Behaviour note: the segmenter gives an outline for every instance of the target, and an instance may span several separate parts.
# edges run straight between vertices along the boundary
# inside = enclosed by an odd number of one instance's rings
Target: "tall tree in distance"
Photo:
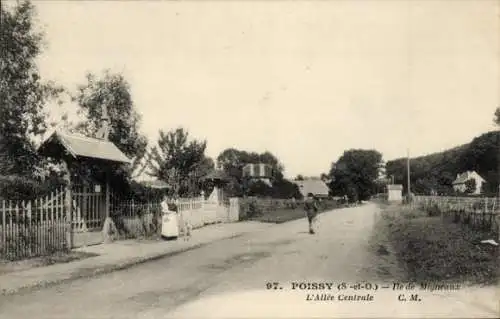
[[[498,185],[497,196],[500,197],[500,134],[497,134],[497,149],[498,147],[497,154],[497,175],[498,175],[497,179]],[[494,114],[494,122],[497,126],[497,129],[500,130],[500,107],[497,107],[497,108]]]
[[[115,144],[123,153],[133,160],[132,171],[139,161],[145,154],[147,145],[147,138],[139,132],[139,128],[141,117],[139,113],[137,112],[131,96],[130,87],[123,75],[115,73],[105,70],[102,76],[99,77],[93,74],[87,74],[86,79],[86,83],[78,86],[78,90],[73,98],[79,104],[80,108],[79,112],[86,119],[76,124],[76,131],[84,134],[88,136],[95,136],[101,124],[102,106],[106,106],[110,122],[109,140]]]
[[[0,174],[5,175],[13,174],[30,175],[34,168],[41,163],[35,151],[35,143],[34,138],[44,133],[47,128],[46,119],[47,115],[44,111],[45,104],[49,98],[57,96],[61,89],[52,83],[42,81],[35,61],[42,51],[43,32],[38,29],[35,23],[36,12],[34,7],[30,1],[19,1],[11,8],[7,8],[4,2],[0,3],[0,41],[1,45],[0,56]]]
[[[376,192],[376,181],[378,177],[378,167],[382,160],[382,154],[375,150],[352,149],[347,151],[343,154],[332,168],[330,172],[330,177],[332,181],[330,185],[333,194],[343,196],[345,195],[349,197],[350,201],[365,200]]]
[[[243,176],[243,167],[247,164],[253,163],[254,164],[260,163],[267,164],[272,168],[272,179],[276,182],[275,185],[283,185],[287,184],[284,180],[284,166],[275,155],[268,151],[260,154],[256,152],[250,152],[233,148],[228,148],[220,153],[217,158],[217,167],[225,172],[231,179],[225,187],[225,191],[231,196],[243,196],[249,188],[250,184],[250,179]],[[276,194],[280,193],[283,194],[283,190],[276,190],[272,191]],[[266,188],[258,186],[259,190]],[[290,188],[290,185],[286,185],[286,188]]]
[[[173,195],[182,197],[199,195],[201,188],[200,180],[210,172],[214,167],[214,163],[212,159],[208,158],[205,154],[207,144],[206,141],[190,140],[189,132],[183,128],[178,128],[167,132],[160,130],[159,135],[158,146],[152,149],[152,163],[151,167],[153,175],[172,186]]]

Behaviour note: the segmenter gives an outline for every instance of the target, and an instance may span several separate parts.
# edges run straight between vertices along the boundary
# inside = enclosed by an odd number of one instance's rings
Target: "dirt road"
[[[0,318],[162,318],[179,317],[190,318],[339,317],[496,317],[495,309],[491,309],[491,300],[497,297],[491,289],[463,290],[439,294],[405,289],[393,291],[393,280],[402,275],[391,254],[380,254],[380,243],[375,240],[372,231],[374,223],[378,217],[378,209],[373,203],[358,207],[331,211],[320,216],[317,235],[308,235],[306,220],[300,220],[274,226],[265,230],[218,242],[172,257],[151,262],[126,270],[93,278],[77,281],[23,295],[0,297]],[[340,284],[345,283],[349,286],[362,281],[370,282],[371,286],[356,290],[350,288],[338,290]],[[319,290],[300,290],[306,283],[318,283]],[[361,301],[346,300],[354,295],[363,296]],[[266,283],[278,283],[271,289],[267,289]],[[465,296],[474,292],[476,300]],[[334,300],[306,300],[310,298]],[[382,290],[383,284],[391,287]],[[379,289],[374,291],[375,283]]]

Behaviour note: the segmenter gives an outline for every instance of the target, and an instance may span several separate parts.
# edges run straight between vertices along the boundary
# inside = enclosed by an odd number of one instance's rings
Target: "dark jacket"
[[[316,201],[307,199],[304,204],[304,208],[307,213],[308,216],[314,216],[317,214],[318,210],[318,205]]]

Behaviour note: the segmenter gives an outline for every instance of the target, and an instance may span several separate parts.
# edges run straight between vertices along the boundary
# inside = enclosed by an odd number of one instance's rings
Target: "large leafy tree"
[[[275,155],[268,151],[260,154],[256,152],[250,152],[233,148],[228,148],[220,153],[217,159],[217,164],[218,168],[223,170],[230,179],[224,190],[231,196],[241,196],[244,194],[273,194],[276,196],[283,196],[291,192],[283,190],[277,190],[276,187],[283,187],[287,189],[293,188],[293,185],[289,185],[285,183],[283,174],[284,166]],[[243,166],[252,163],[261,163],[270,165],[273,173],[273,189],[258,185],[252,186],[252,191],[249,193],[251,185],[251,180],[243,176]]]
[[[45,132],[47,128],[46,120],[47,115],[44,111],[44,106],[48,99],[57,95],[62,89],[52,83],[42,81],[36,63],[37,57],[42,53],[43,45],[43,32],[35,25],[36,12],[34,7],[30,1],[17,2],[13,7],[7,8],[4,3],[0,3],[0,21],[1,25],[0,30],[0,146],[0,174],[5,175],[13,174],[30,175],[34,168],[42,163],[35,150],[35,137],[39,136]]]
[[[198,195],[202,189],[201,179],[214,169],[214,164],[213,160],[205,155],[207,145],[206,141],[191,140],[188,131],[183,128],[179,128],[165,132],[161,129],[159,133],[159,139],[156,147],[152,149],[151,160],[151,166],[152,174],[159,179],[167,182],[172,188],[173,195],[182,197]]]
[[[376,182],[378,175],[378,167],[382,160],[382,156],[377,150],[350,149],[344,152],[330,172],[330,176],[332,180],[330,186],[332,190],[333,194],[342,196],[346,195],[352,201],[368,199],[376,190]]]
[[[147,138],[141,133],[139,129],[141,117],[137,111],[132,99],[129,83],[126,80],[123,75],[115,73],[105,70],[101,76],[97,76],[89,73],[86,77],[86,83],[78,86],[74,99],[80,107],[79,112],[84,119],[76,125],[76,130],[88,136],[94,136],[101,125],[103,106],[105,106],[110,120],[110,125],[109,140],[115,144],[120,150],[130,158],[134,160],[131,170],[138,164],[140,159],[145,155],[147,144]]]

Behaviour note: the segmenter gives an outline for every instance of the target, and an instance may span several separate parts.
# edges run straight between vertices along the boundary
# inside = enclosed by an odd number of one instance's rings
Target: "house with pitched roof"
[[[300,192],[303,197],[307,197],[309,193],[317,197],[322,198],[329,198],[329,188],[326,183],[322,180],[318,178],[319,179],[313,179],[297,180],[293,181],[298,187]]]
[[[65,194],[61,194],[66,202],[66,211],[72,226],[67,238],[68,246],[72,248],[101,243],[106,240],[107,230],[110,220],[111,195],[110,172],[117,165],[128,165],[132,162],[126,155],[119,150],[117,146],[103,137],[99,138],[88,137],[59,130],[55,130],[41,145],[38,150],[39,154],[63,161],[65,168],[67,185]]]
[[[453,189],[457,192],[465,192],[467,189],[467,184],[466,186],[467,181],[472,180],[476,181],[475,182],[475,190],[471,193],[476,195],[481,193],[482,185],[486,182],[484,178],[480,176],[477,172],[473,171],[467,171],[457,175],[456,179],[453,181],[452,186],[453,184]]]
[[[242,169],[243,176],[255,181],[261,181],[265,183],[271,187],[273,179],[273,168],[271,165],[263,163],[249,163],[244,165]]]

